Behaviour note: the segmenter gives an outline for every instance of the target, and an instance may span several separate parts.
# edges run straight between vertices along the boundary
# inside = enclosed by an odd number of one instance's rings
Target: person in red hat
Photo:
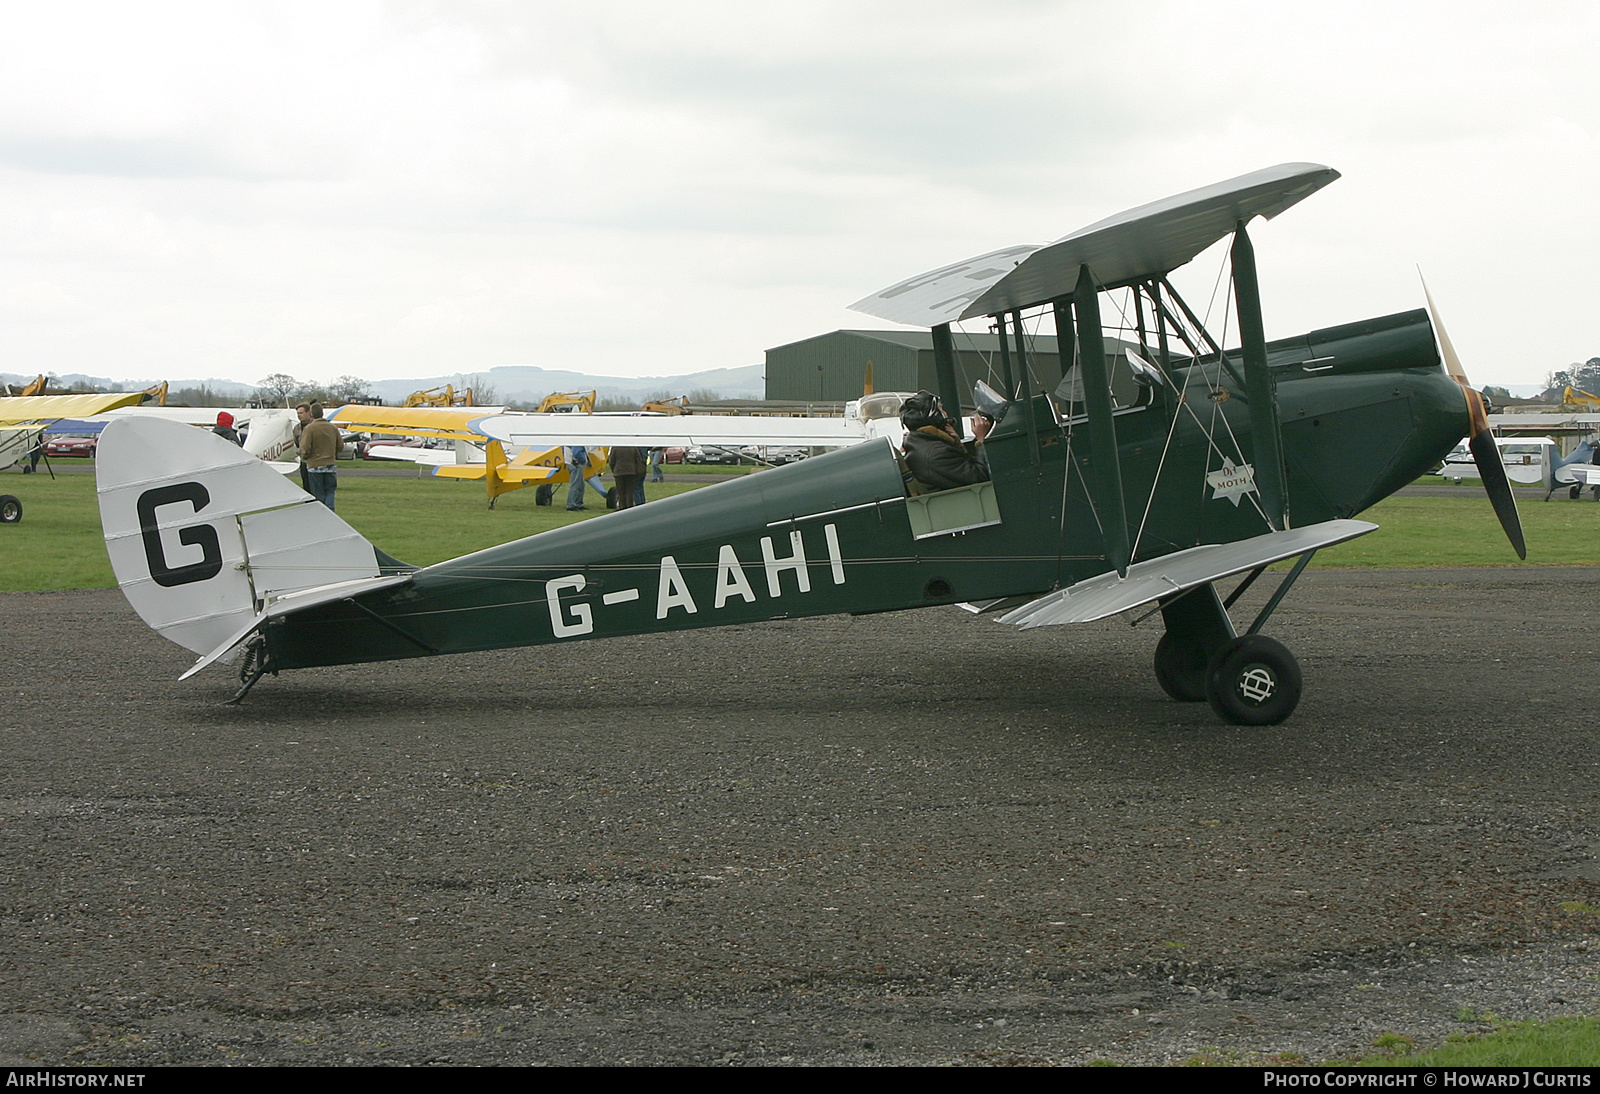
[[[217,420],[212,432],[236,445],[242,446],[243,442],[239,434],[233,427],[234,418],[232,414],[227,411],[220,411],[217,416]]]

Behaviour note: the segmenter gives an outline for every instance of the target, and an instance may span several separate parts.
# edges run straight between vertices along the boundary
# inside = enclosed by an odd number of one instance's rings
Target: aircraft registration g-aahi
[[[841,613],[869,613],[957,603],[1025,628],[1094,620],[1151,604],[1166,624],[1154,655],[1157,681],[1177,701],[1207,700],[1222,718],[1240,724],[1277,724],[1297,706],[1302,680],[1293,655],[1259,631],[1317,550],[1375,530],[1355,516],[1434,466],[1464,436],[1470,437],[1497,512],[1519,554],[1525,554],[1514,504],[1477,394],[1468,385],[1443,330],[1421,309],[1266,342],[1248,222],[1275,216],[1339,176],[1326,166],[1288,163],[1133,209],[1048,244],[1007,248],[906,280],[853,305],[880,318],[931,327],[940,394],[946,407],[961,405],[951,323],[986,316],[1002,333],[993,427],[984,442],[991,480],[951,491],[914,492],[893,444],[874,438],[803,461],[417,569],[390,557],[274,471],[207,433],[158,421],[113,422],[101,439],[98,487],[107,546],[121,589],[150,626],[200,656],[185,677],[219,661],[238,667],[238,700],[266,672]],[[1238,350],[1205,328],[1169,283],[1168,274],[1229,235]],[[1068,370],[1054,391],[1041,391],[1024,329],[1038,315],[1052,317]],[[1275,561],[1298,559],[1242,634],[1227,613],[1241,592]],[[1106,295],[1125,317],[1117,330],[1140,350],[1109,355],[1101,304]],[[1238,577],[1225,601],[1216,583]]]

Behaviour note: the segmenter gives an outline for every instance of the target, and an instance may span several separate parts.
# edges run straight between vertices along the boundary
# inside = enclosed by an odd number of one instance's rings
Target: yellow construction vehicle
[[[413,392],[403,403],[403,407],[435,407],[450,408],[475,406],[472,388],[466,388],[458,391],[448,384],[440,387]]]
[[[593,413],[597,394],[594,390],[586,393],[573,392],[549,394],[543,399],[535,412],[540,413],[567,412],[572,413]]]
[[[1562,406],[1576,406],[1587,407],[1591,409],[1600,409],[1600,397],[1569,385],[1564,388]]]

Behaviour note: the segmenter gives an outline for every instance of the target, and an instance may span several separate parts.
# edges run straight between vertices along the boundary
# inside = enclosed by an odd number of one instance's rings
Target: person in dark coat
[[[610,449],[609,462],[615,481],[615,494],[618,510],[636,506],[636,491],[641,488],[647,469],[645,451],[637,447],[617,446]]]
[[[969,445],[961,440],[960,424],[946,413],[938,397],[929,392],[921,391],[906,400],[901,409],[901,420],[907,431],[902,449],[913,478],[928,490],[937,491],[951,489],[989,480],[990,476],[982,443],[992,423],[982,415],[973,417],[972,426],[975,442]]]
[[[234,416],[227,411],[220,411],[217,416],[216,422],[212,430],[214,434],[223,438],[234,444],[242,447],[243,442],[238,432],[233,428]]]

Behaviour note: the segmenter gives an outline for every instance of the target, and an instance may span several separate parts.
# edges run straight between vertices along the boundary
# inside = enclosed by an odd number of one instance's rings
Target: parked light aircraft
[[[504,493],[532,486],[552,486],[570,481],[561,448],[524,449],[508,459],[504,445],[474,428],[475,420],[505,411],[504,407],[446,407],[347,405],[332,411],[327,418],[342,429],[391,436],[417,437],[452,442],[449,449],[419,449],[379,444],[368,446],[368,456],[420,463],[434,467],[435,476],[484,481],[490,509]],[[560,393],[545,397],[537,413],[586,413],[592,410],[596,393]],[[598,450],[589,454],[586,477],[597,476],[605,470],[605,453]]]
[[[1495,444],[1509,480],[1524,484],[1534,484],[1542,481],[1544,464],[1547,458],[1546,449],[1554,449],[1554,441],[1548,437],[1495,437]],[[1445,458],[1438,474],[1458,484],[1467,478],[1478,478],[1480,473],[1472,453],[1466,443],[1462,441]]]
[[[1422,309],[1266,342],[1248,222],[1275,216],[1339,176],[1320,164],[1285,164],[1135,208],[1048,244],[1011,247],[906,280],[854,305],[880,318],[931,326],[943,402],[959,406],[952,324],[988,316],[1003,334],[997,421],[985,441],[991,481],[913,497],[894,448],[883,440],[854,446],[419,569],[391,559],[332,513],[222,440],[157,421],[131,420],[107,427],[98,472],[103,526],[113,567],[128,599],[148,624],[200,656],[185,676],[222,661],[238,665],[242,695],[266,672],[836,613],[866,613],[959,603],[1024,628],[1093,620],[1152,604],[1166,625],[1155,651],[1156,680],[1175,700],[1207,700],[1222,718],[1241,724],[1275,724],[1293,712],[1302,688],[1293,654],[1259,631],[1317,551],[1375,529],[1355,516],[1427,470],[1467,434],[1497,513],[1519,555],[1525,555],[1517,512],[1477,393],[1470,388],[1443,329]],[[1228,236],[1239,349],[1227,351],[1172,287],[1167,275]],[[1143,347],[1137,397],[1113,400],[1101,300],[1125,306],[1125,333]],[[1028,320],[1052,316],[1061,346],[1072,347],[1072,374],[1054,396],[1040,391],[1026,335]],[[1226,610],[1274,561],[1298,559],[1242,635]],[[617,443],[591,429],[570,437],[540,432],[533,443]],[[1245,574],[1225,601],[1216,583]]]
[[[1569,498],[1578,500],[1585,485],[1591,486],[1596,500],[1600,502],[1600,466],[1594,466],[1596,447],[1592,440],[1584,440],[1568,457],[1560,457],[1553,441],[1548,442],[1543,450],[1541,485],[1547,490],[1544,498],[1547,502],[1556,489],[1565,486],[1569,488]]]
[[[0,399],[0,471],[11,467],[34,449],[47,425],[65,418],[87,417],[113,408],[138,405],[144,397],[144,392],[126,393],[86,393],[82,394],[17,396]]]
[[[1562,457],[1555,441],[1552,437],[1519,435],[1508,437],[1496,437],[1495,442],[1508,478],[1512,482],[1541,485],[1546,492],[1543,500],[1548,501],[1557,489],[1568,487],[1570,497],[1576,501],[1585,485],[1600,486],[1600,466],[1592,466],[1596,447],[1592,440],[1584,440],[1569,456]],[[1465,479],[1479,477],[1477,466],[1464,441],[1447,455],[1438,474],[1459,484]],[[1596,498],[1600,501],[1600,490],[1595,490]]]

